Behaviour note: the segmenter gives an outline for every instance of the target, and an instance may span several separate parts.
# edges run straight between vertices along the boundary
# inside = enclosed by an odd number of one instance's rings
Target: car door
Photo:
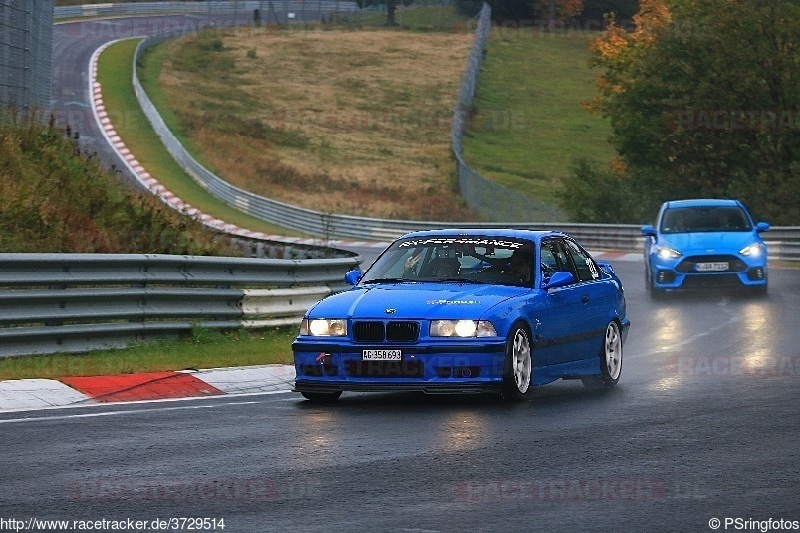
[[[581,296],[583,319],[581,338],[576,340],[574,352],[570,354],[571,360],[585,359],[597,355],[601,345],[601,340],[604,335],[610,309],[613,305],[617,287],[602,277],[600,269],[596,262],[576,243],[570,239],[565,239],[567,252],[577,274],[578,282],[576,286],[580,289]]]
[[[550,289],[545,296],[545,303],[541,311],[536,314],[532,323],[536,355],[536,364],[552,365],[581,359],[589,336],[596,325],[592,319],[591,300],[592,289],[586,281],[586,268],[576,268],[576,264],[564,238],[549,238],[542,241],[539,252],[540,264],[543,279],[549,278],[555,272],[569,272],[574,276],[574,282],[566,286]]]

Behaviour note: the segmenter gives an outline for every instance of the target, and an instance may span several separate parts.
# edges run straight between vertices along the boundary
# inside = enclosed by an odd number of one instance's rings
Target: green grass
[[[481,72],[473,106],[475,112],[464,140],[466,162],[485,177],[537,200],[556,206],[555,193],[575,158],[585,158],[605,163],[616,154],[608,140],[611,132],[609,121],[586,110],[580,105],[595,97],[594,74],[588,63],[590,55],[585,37],[558,35],[551,36],[537,31],[492,30]]]
[[[133,57],[138,38],[119,42],[109,47],[101,54],[98,64],[98,80],[102,85],[104,102],[110,119],[123,141],[147,171],[166,188],[185,202],[206,213],[224,221],[250,230],[294,236],[299,234],[247,215],[213,197],[184,172],[167,151],[153,130],[137,102],[131,81]]]
[[[183,340],[161,341],[115,350],[100,350],[82,354],[33,355],[0,359],[0,380],[34,378],[48,378],[55,379],[68,376],[91,376],[130,373],[274,364],[292,364],[291,344],[297,333],[297,328],[277,328],[258,330],[236,330],[224,333],[204,328],[197,328],[191,337]]]

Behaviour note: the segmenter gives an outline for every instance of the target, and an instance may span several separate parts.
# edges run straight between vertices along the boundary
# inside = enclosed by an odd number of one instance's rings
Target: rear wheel
[[[611,321],[607,326],[600,353],[600,364],[601,374],[594,376],[587,376],[582,378],[584,385],[592,389],[609,389],[614,387],[618,383],[621,373],[623,354],[623,343],[619,324],[615,321]]]
[[[523,401],[528,399],[533,395],[532,375],[533,367],[530,338],[527,330],[522,324],[515,324],[507,338],[503,380],[503,390],[505,398],[514,401]]]
[[[307,399],[313,402],[320,403],[331,403],[336,401],[342,394],[341,390],[336,392],[301,392],[302,395]]]

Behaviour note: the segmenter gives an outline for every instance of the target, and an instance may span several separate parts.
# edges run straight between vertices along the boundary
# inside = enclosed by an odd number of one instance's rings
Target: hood
[[[710,232],[684,233],[664,235],[659,239],[659,243],[681,252],[685,255],[693,254],[726,253],[736,254],[745,247],[760,241],[753,233],[749,232]]]
[[[360,287],[330,296],[322,300],[309,310],[308,316],[314,318],[350,318],[354,317],[366,319],[434,319],[438,318],[457,319],[478,319],[489,309],[511,297],[531,291],[531,289],[517,287],[450,283],[399,283]],[[394,312],[387,313],[387,309],[394,309]]]

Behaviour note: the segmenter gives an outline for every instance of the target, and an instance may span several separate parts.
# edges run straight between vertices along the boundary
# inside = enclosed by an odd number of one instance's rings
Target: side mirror
[[[615,275],[615,272],[611,264],[607,262],[599,261],[598,260],[598,264],[601,269],[610,275]]]
[[[760,233],[763,232],[767,231],[770,229],[770,225],[768,223],[764,222],[760,222],[756,224],[756,232]]]
[[[541,288],[545,290],[561,287],[574,283],[574,277],[572,273],[568,272],[555,272],[553,276],[543,282]]]
[[[354,286],[358,283],[362,276],[362,273],[358,270],[351,270],[346,273],[344,277],[345,282],[352,286]]]
[[[647,225],[642,227],[640,231],[643,236],[650,237],[655,237],[656,233],[654,227],[651,225]]]

